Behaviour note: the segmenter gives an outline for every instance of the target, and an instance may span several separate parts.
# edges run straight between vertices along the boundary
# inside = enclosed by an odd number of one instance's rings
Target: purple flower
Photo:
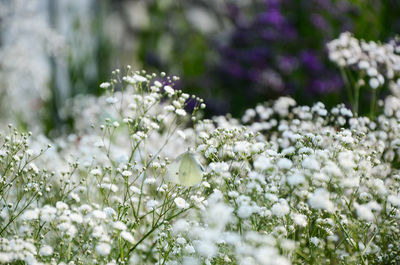
[[[319,79],[315,78],[317,79],[312,80],[309,89],[314,93],[318,94],[322,94],[331,93],[336,91],[343,86],[343,83],[341,78],[337,76],[335,76],[331,78]]]
[[[301,61],[304,65],[306,67],[311,71],[320,72],[322,71],[324,67],[321,61],[317,58],[313,52],[309,51],[305,51],[301,53],[300,58],[301,56]]]
[[[285,17],[281,14],[279,10],[275,9],[271,9],[258,15],[257,20],[256,18],[257,23],[264,24],[270,24],[276,27],[278,27],[282,26],[285,22]]]
[[[331,31],[331,30],[330,26],[322,15],[316,13],[312,13],[314,14],[311,14],[311,20],[313,25],[318,29],[324,31]]]
[[[298,67],[298,61],[296,57],[292,56],[283,56],[279,58],[278,63],[279,70],[286,74],[290,74],[293,71]]]
[[[274,96],[290,92],[303,94],[298,91],[304,91],[311,95],[334,92],[340,90],[342,86],[341,78],[336,68],[330,67],[325,50],[325,41],[331,39],[333,34],[342,27],[353,26],[349,22],[346,12],[351,9],[351,5],[345,5],[326,0],[312,0],[299,3],[293,0],[265,0],[264,4],[258,2],[252,6],[254,12],[253,19],[249,18],[249,9],[244,11],[231,4],[229,11],[234,12],[237,24],[231,35],[231,39],[220,48],[222,59],[220,66],[223,74],[221,78],[223,86],[229,87],[231,93],[239,93],[243,90],[242,95],[247,95],[242,100],[249,100],[258,96]],[[333,26],[328,22],[333,18],[337,24]],[[304,17],[304,14],[312,14],[308,17]]]

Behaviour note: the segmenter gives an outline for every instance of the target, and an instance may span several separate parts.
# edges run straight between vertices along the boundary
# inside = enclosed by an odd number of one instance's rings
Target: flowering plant
[[[354,113],[359,113],[360,90],[366,88],[370,90],[371,97],[370,102],[370,117],[374,116],[376,107],[377,95],[380,89],[385,88],[389,88],[390,92],[398,96],[400,95],[400,49],[399,40],[396,38],[384,44],[377,43],[373,41],[358,40],[350,32],[345,32],[340,35],[338,39],[333,40],[327,44],[330,59],[339,66],[346,84],[349,99],[352,104]]]
[[[285,97],[249,109],[240,120],[224,115],[210,120],[201,118],[201,111],[205,106],[201,99],[174,89],[174,82],[179,78],[133,71],[128,66],[125,71],[115,70],[110,81],[100,84],[106,94],[101,97],[76,98],[65,107],[75,109],[76,134],[53,140],[46,151],[39,147],[50,140],[20,132],[12,127],[0,137],[0,263],[24,262],[30,264],[250,264],[305,264],[323,263],[362,264],[399,262],[400,153],[399,136],[400,99],[393,95],[385,99],[382,113],[373,119],[356,116],[342,104],[329,110],[320,102],[311,107],[298,105],[293,99]],[[174,169],[175,162],[184,163],[178,157],[190,148],[192,156],[204,166],[201,182],[179,183],[186,170]],[[182,174],[172,182],[166,177],[168,171]],[[195,103],[192,112],[185,108],[192,99]]]

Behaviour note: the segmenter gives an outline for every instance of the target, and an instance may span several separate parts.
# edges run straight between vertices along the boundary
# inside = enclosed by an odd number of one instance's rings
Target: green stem
[[[134,250],[135,250],[138,245],[142,242],[149,236],[158,228],[165,222],[161,221],[153,226],[137,243],[128,251],[128,255]],[[169,221],[174,218],[178,216],[182,213],[188,210],[189,209],[185,209],[185,210],[180,211],[177,213],[165,219],[165,221]]]
[[[372,89],[372,96],[370,104],[370,119],[373,120],[375,115],[375,111],[377,95],[377,89]]]
[[[343,79],[345,83],[347,93],[349,102],[352,104],[353,112],[354,110],[354,102],[351,89],[351,86],[343,67],[340,67],[340,71]]]
[[[354,112],[355,116],[358,116],[359,108],[359,96],[360,88],[357,84],[355,87],[355,92],[354,107]]]
[[[120,252],[120,257],[121,261],[124,261],[124,253],[122,244],[121,239],[120,232],[119,234],[119,238],[118,240]]]

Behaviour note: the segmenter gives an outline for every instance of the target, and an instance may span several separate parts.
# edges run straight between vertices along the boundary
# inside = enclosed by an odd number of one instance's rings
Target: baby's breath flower
[[[134,238],[131,233],[126,231],[122,231],[120,235],[121,235],[122,238],[132,244],[135,242]]]
[[[175,198],[174,201],[177,207],[181,209],[184,209],[189,207],[189,205],[183,198],[177,197],[179,198]]]
[[[330,196],[329,192],[322,188],[317,188],[311,195],[308,200],[309,205],[313,208],[316,209],[320,209],[325,210],[329,212],[331,212],[334,210],[334,206],[332,202],[330,200]]]
[[[282,169],[289,169],[291,168],[293,164],[292,161],[286,158],[282,158],[278,160],[277,166]]]
[[[125,170],[121,173],[124,177],[128,177],[132,176],[132,172],[127,170]]]
[[[117,230],[123,231],[127,229],[126,225],[122,222],[121,221],[117,221],[113,223],[113,228]]]
[[[171,96],[175,94],[175,91],[171,86],[167,85],[163,87],[165,88],[164,89],[167,94],[171,95]]]
[[[108,82],[104,82],[100,84],[100,88],[106,89],[112,85]]]
[[[105,243],[100,243],[95,247],[97,248],[95,248],[98,255],[102,256],[106,256],[110,254],[111,250],[111,246],[109,244]]]
[[[175,112],[177,115],[182,116],[186,116],[187,113],[186,112],[184,109],[176,109]]]
[[[39,255],[44,256],[51,256],[53,253],[53,249],[52,247],[47,245],[44,245],[40,247],[39,251]]]
[[[272,214],[278,217],[282,217],[289,213],[290,210],[288,204],[286,200],[282,199],[277,202],[279,203],[274,204],[271,210]]]

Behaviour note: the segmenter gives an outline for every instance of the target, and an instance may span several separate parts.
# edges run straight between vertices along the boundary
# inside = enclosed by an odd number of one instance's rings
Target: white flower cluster
[[[327,44],[329,52],[329,58],[340,67],[349,67],[361,74],[359,82],[362,87],[365,80],[370,88],[375,89],[381,87],[385,84],[399,96],[400,90],[400,46],[395,40],[382,44],[371,41],[360,40],[356,38],[349,32],[345,32],[340,35],[338,39],[333,40]]]
[[[354,117],[351,111],[340,105],[330,110],[326,109],[322,103],[318,103],[311,107],[299,106],[290,98],[282,98],[272,104],[261,105],[247,111],[242,121],[249,129],[244,128],[238,120],[220,117],[215,120],[216,125],[206,121],[197,127],[203,137],[198,149],[209,162],[210,170],[207,175],[207,187],[221,192],[226,204],[227,209],[231,209],[228,227],[219,234],[235,231],[242,237],[247,232],[261,231],[278,242],[270,248],[286,254],[295,263],[302,261],[309,264],[320,260],[324,260],[333,255],[335,260],[345,263],[359,262],[367,257],[375,262],[390,261],[397,259],[398,252],[394,250],[398,236],[391,234],[396,240],[390,240],[390,250],[385,247],[388,236],[387,231],[397,233],[400,222],[400,212],[398,204],[400,198],[399,165],[400,153],[398,149],[399,125],[398,99],[390,95],[385,102],[386,113],[379,116],[373,121],[365,117]],[[221,251],[234,248],[223,242],[208,242],[207,246],[213,245]],[[203,219],[203,231],[197,233],[200,238],[211,225]],[[251,264],[264,264],[256,259],[256,248],[253,248]],[[232,259],[235,253],[223,252]],[[236,241],[245,242],[245,238],[239,237]],[[218,251],[213,250],[214,255],[221,256]],[[208,202],[208,207],[212,207],[212,203]],[[200,257],[204,257],[199,249]],[[221,217],[223,211],[219,210]]]
[[[37,251],[34,241],[26,241],[20,238],[6,239],[8,238],[0,238],[0,263],[4,264],[8,264],[14,262],[20,261],[27,262],[25,263],[31,265],[39,264],[35,258]]]
[[[41,136],[32,139],[26,134],[11,130],[11,136],[0,135],[0,238],[6,239],[17,235],[30,240],[39,248],[31,254],[39,262],[59,264],[73,262],[77,264],[97,264],[123,262],[136,259],[147,260],[142,254],[151,250],[151,243],[160,227],[174,216],[182,214],[195,204],[202,202],[200,190],[189,191],[166,182],[164,178],[167,165],[180,153],[186,151],[193,143],[193,130],[184,125],[191,121],[196,121],[196,113],[203,105],[202,100],[172,89],[176,77],[149,75],[143,72],[133,72],[128,69],[126,75],[121,77],[119,69],[114,72],[113,79],[100,86],[108,90],[106,96],[77,98],[65,107],[73,109],[76,128],[75,133],[52,141],[53,148],[45,152],[39,146],[50,146],[50,141]],[[196,101],[194,109],[189,112],[185,108],[189,100]],[[13,261],[11,254],[0,252],[1,258]],[[48,169],[42,170],[44,164]]]
[[[128,70],[123,77],[117,69],[110,81],[101,85],[108,94],[98,98],[84,97],[70,102],[66,108],[73,109],[76,122],[76,133],[53,141],[56,151],[45,152],[38,147],[48,141],[42,137],[30,139],[29,134],[19,133],[10,126],[10,132],[0,136],[0,262],[24,261],[29,264],[220,264],[305,264],[332,263],[351,264],[400,262],[400,125],[400,99],[389,95],[383,102],[383,112],[374,119],[356,116],[342,104],[329,110],[321,102],[310,106],[298,106],[292,98],[283,97],[274,102],[261,104],[247,111],[241,120],[225,117],[201,120],[197,114],[203,102],[172,88],[175,79]],[[200,163],[204,166],[202,183],[189,187],[169,182],[166,174],[174,164],[171,160],[189,148],[199,156]],[[192,173],[180,169],[195,166],[188,160],[175,171],[183,178]],[[194,111],[185,108],[189,100],[196,100]]]
[[[254,264],[267,265],[290,264],[289,259],[280,255],[277,247],[277,241],[273,236],[264,234],[258,231],[251,230],[235,231],[229,228],[237,222],[237,217],[229,203],[224,202],[224,197],[221,191],[216,188],[205,203],[207,206],[202,211],[193,212],[190,218],[177,220],[171,228],[172,235],[175,237],[176,241],[171,251],[175,256],[165,264],[229,264],[235,262],[239,264]],[[287,250],[293,250],[295,246],[288,241],[285,241]],[[249,218],[248,214],[245,218]]]

